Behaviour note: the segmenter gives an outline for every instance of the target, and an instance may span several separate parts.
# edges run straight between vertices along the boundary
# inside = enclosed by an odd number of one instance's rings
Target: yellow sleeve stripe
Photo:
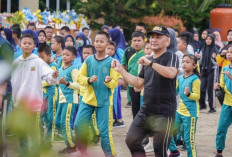
[[[88,85],[88,80],[89,78],[87,76],[87,64],[84,62],[79,71],[77,77],[77,81],[80,85],[84,86],[88,86],[89,84]]]
[[[79,90],[80,86],[77,82],[78,69],[77,71],[77,69],[73,69],[71,72],[71,75],[73,82],[70,82],[70,85],[67,87],[72,89],[75,90]]]
[[[200,85],[201,83],[199,79],[197,79],[193,82],[192,87],[192,92],[188,98],[193,100],[197,100],[196,101],[200,99]]]
[[[109,88],[113,88],[113,89],[117,87],[118,85],[118,76],[119,76],[118,72],[117,72],[113,69],[111,67],[110,72],[110,76],[112,79],[112,80],[106,83],[104,82],[105,85]]]
[[[51,68],[54,72],[55,71],[57,70],[55,66],[51,66]]]

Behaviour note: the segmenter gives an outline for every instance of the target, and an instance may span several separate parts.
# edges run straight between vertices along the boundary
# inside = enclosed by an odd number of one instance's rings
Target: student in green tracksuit
[[[44,99],[46,104],[45,105],[47,109],[45,113],[43,118],[45,123],[46,123],[47,133],[45,137],[45,143],[48,148],[51,148],[51,143],[54,139],[55,125],[56,109],[57,103],[57,90],[56,86],[51,85],[47,83],[47,82],[43,80],[42,82],[43,92]],[[51,61],[51,52],[50,47],[46,44],[42,44],[38,49],[38,53],[40,58],[46,62],[55,72],[58,68],[56,63]]]
[[[92,116],[91,124],[90,125],[93,135],[93,137],[91,141],[89,142],[94,145],[95,145],[99,142],[100,138],[100,136],[97,126],[96,120],[96,116],[95,111]],[[94,54],[95,50],[95,48],[91,45],[86,45],[87,46],[84,46],[82,51],[83,51],[82,55],[83,57],[84,62],[89,56]],[[79,104],[83,103],[82,102],[82,100],[86,87],[87,86],[80,86],[79,95]],[[83,63],[82,64],[78,66],[78,70],[80,69]]]
[[[60,126],[61,131],[66,143],[67,147],[58,153],[64,154],[68,154],[71,153],[76,152],[76,150],[75,145],[73,139],[72,130],[73,114],[78,103],[78,97],[77,92],[79,89],[79,84],[77,83],[77,79],[78,69],[72,63],[72,62],[76,57],[76,49],[73,47],[65,47],[62,53],[62,62],[65,64],[60,68],[59,73],[60,74],[58,79],[59,81],[59,103],[57,111],[56,122],[56,126]]]
[[[110,38],[108,34],[104,32],[99,32],[95,37],[95,46],[97,53],[88,57],[83,64],[78,74],[78,82],[81,86],[86,86],[81,105],[80,103],[75,123],[75,127],[76,137],[77,146],[83,156],[87,154],[88,134],[88,127],[94,111],[96,112],[96,119],[101,138],[101,145],[104,152],[106,156],[114,156],[116,155],[112,136],[111,132],[113,123],[113,96],[114,90],[118,84],[118,73],[111,68],[111,63],[113,58],[105,54],[106,47],[109,45],[109,40]]]
[[[197,70],[197,57],[191,54],[187,54],[183,56],[182,63],[182,67],[185,73],[184,74],[179,76],[177,80],[176,87],[176,92],[180,94],[180,101],[178,109],[176,110],[176,114],[174,126],[174,130],[177,131],[179,130],[181,125],[183,126],[183,138],[186,146],[187,152],[188,157],[197,157],[197,154],[195,140],[195,136],[197,120],[199,116],[199,108],[200,90],[200,86],[201,82],[199,78],[199,73]],[[169,157],[178,157],[180,156],[180,152],[178,151],[174,140],[174,136],[173,135],[169,146],[169,148],[170,152]]]
[[[217,153],[215,157],[223,157],[222,154],[223,151],[225,147],[226,134],[227,134],[228,129],[230,126],[232,122],[232,46],[228,46],[228,51],[226,55],[226,59],[231,62],[230,63],[229,65],[223,68],[220,79],[220,84],[218,83],[215,84],[215,89],[220,89],[220,88],[225,91],[224,101],[221,110],[220,117],[217,131],[216,140],[216,145]]]

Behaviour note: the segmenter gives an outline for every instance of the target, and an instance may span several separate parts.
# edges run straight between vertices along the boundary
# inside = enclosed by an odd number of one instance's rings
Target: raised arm
[[[59,75],[58,71],[54,71],[43,61],[39,62],[41,63],[42,71],[42,79],[46,81],[48,84],[55,85],[57,84],[57,78]]]
[[[46,82],[48,81],[43,80],[42,82],[42,86],[43,88],[49,86],[50,86],[52,85]],[[55,71],[58,69],[54,66],[51,66],[51,68],[54,72]]]
[[[80,86],[77,82],[77,80],[78,76],[77,78],[78,73],[78,69],[73,69],[71,73],[71,75],[73,82],[69,82],[69,84],[68,88],[75,90],[79,90],[80,88]]]
[[[178,66],[178,60],[177,56],[173,56],[174,58],[170,61],[170,65],[168,66],[164,66],[157,63],[154,63],[145,57],[141,57],[139,60],[139,64],[145,65],[146,66],[150,66],[148,65],[152,66],[152,68],[162,76],[167,78],[172,79],[176,77],[178,70],[177,71]],[[175,66],[176,64],[177,66]]]
[[[152,68],[157,72],[164,77],[171,79],[172,79],[176,77],[178,71],[177,68],[173,67],[169,67],[161,65],[157,63],[153,63]]]
[[[131,85],[139,89],[141,89],[143,87],[144,83],[144,79],[142,78],[136,77],[130,74],[123,68],[122,67],[118,61],[117,60],[113,60],[112,63],[112,68],[114,68],[114,70],[119,72],[122,75],[123,79]]]

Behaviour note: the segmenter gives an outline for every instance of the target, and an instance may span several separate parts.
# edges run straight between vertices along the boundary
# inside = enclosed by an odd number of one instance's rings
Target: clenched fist
[[[66,81],[64,77],[63,77],[59,80],[59,84],[62,84],[67,85],[68,82]]]
[[[151,61],[144,56],[145,57],[141,57],[138,62],[138,63],[142,65],[149,66],[151,62]]]
[[[111,64],[111,66],[114,70],[119,72],[121,70],[121,66],[118,60],[114,59]]]
[[[95,75],[93,75],[90,79],[90,81],[89,79],[90,83],[96,82],[98,79],[99,78]]]
[[[214,88],[215,89],[220,89],[220,84],[219,83],[215,83]]]
[[[57,71],[54,71],[52,75],[54,79],[55,78],[58,78],[59,74],[60,73],[56,70]]]
[[[113,79],[109,76],[106,76],[104,82],[108,83],[109,82]]]

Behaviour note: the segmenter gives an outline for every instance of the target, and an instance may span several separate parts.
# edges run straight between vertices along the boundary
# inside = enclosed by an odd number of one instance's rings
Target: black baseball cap
[[[162,35],[166,35],[168,38],[170,35],[166,27],[162,26],[155,26],[152,31],[151,31],[147,33],[148,35],[149,36],[150,36],[154,33]]]

